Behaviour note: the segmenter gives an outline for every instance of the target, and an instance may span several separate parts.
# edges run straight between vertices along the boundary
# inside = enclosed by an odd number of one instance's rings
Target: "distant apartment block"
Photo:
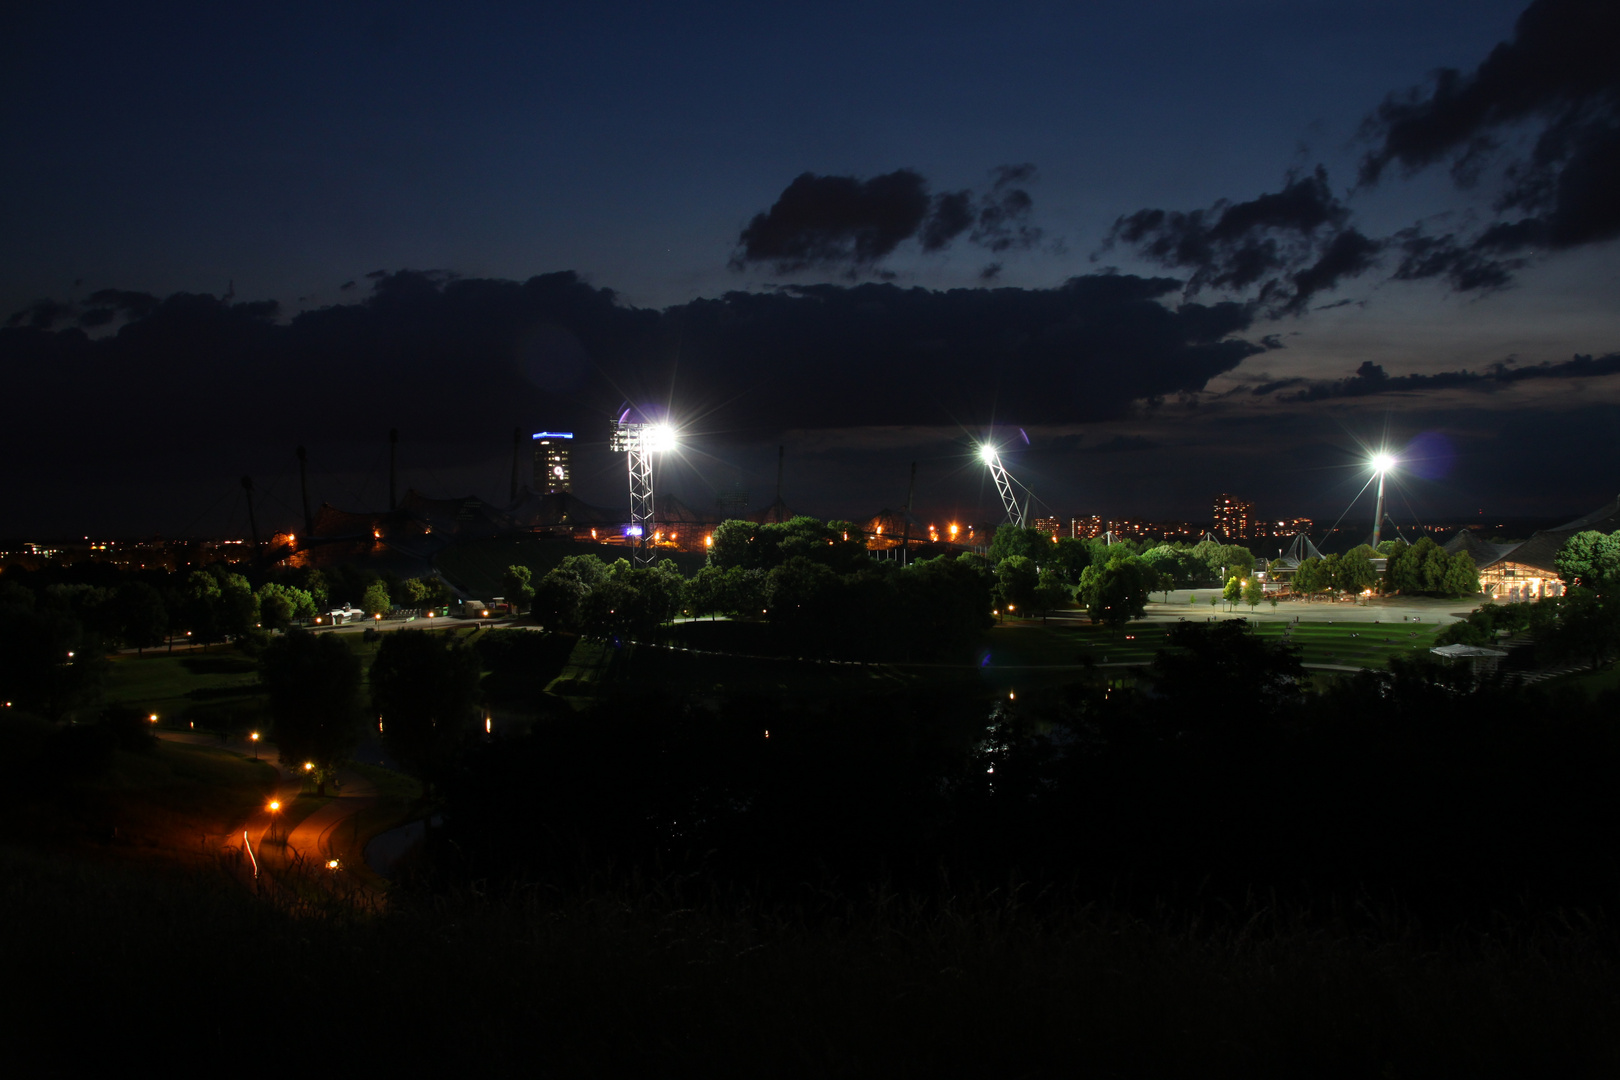
[[[1031,526],[1036,530],[1057,537],[1063,535],[1063,524],[1060,518],[1053,517],[1035,518]]]
[[[571,475],[570,448],[573,433],[543,431],[533,434],[535,490],[541,494],[571,493]]]
[[[1253,504],[1224,493],[1217,496],[1214,501],[1212,514],[1215,530],[1232,539],[1247,539],[1251,537]]]
[[[1087,539],[1100,537],[1107,527],[1103,518],[1098,515],[1086,517],[1077,517],[1071,518],[1069,535],[1074,538]]]

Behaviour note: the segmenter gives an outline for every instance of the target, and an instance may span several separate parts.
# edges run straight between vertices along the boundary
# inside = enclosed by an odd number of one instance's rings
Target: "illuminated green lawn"
[[[987,640],[997,663],[1028,665],[1062,665],[1088,662],[1099,664],[1146,664],[1166,642],[1168,629],[1165,623],[1132,623],[1122,632],[1082,622],[1032,622],[1004,624],[991,632]],[[1304,664],[1373,668],[1383,668],[1391,655],[1422,652],[1432,647],[1439,627],[1433,624],[1328,624],[1324,621],[1291,624],[1266,622],[1250,623],[1257,634],[1268,640],[1282,640],[1289,629],[1288,640],[1301,647]]]

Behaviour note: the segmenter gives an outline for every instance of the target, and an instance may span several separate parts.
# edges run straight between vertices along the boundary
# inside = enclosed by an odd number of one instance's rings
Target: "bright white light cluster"
[[[672,424],[653,424],[644,429],[641,436],[643,448],[651,452],[660,453],[673,451],[676,447],[678,439],[676,430]]]

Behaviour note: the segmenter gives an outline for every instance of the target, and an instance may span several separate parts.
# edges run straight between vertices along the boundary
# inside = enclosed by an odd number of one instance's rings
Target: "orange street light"
[[[326,863],[326,868],[335,871],[340,868],[340,861],[336,858],[331,858]]]
[[[156,712],[149,714],[148,719],[150,723],[157,723],[159,719],[159,715]],[[7,703],[8,707],[10,704],[8,701]]]
[[[313,762],[306,762],[303,767],[306,772],[312,771],[315,767]]]
[[[253,745],[253,759],[257,762],[257,745],[260,739],[259,733],[255,731],[250,734],[250,740]]]

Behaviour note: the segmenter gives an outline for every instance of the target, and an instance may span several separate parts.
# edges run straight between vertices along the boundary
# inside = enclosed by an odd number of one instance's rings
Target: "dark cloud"
[[[73,318],[75,310],[72,306],[52,299],[40,299],[11,315],[6,322],[7,327],[26,327],[38,330],[49,330],[55,328],[56,324]]]
[[[1471,190],[1496,177],[1488,221],[1475,231],[1434,234],[1420,223],[1380,240],[1350,225],[1350,208],[1331,191],[1323,168],[1290,179],[1281,190],[1244,202],[1221,201],[1205,210],[1144,209],[1117,219],[1103,249],[1122,242],[1158,265],[1189,271],[1188,296],[1213,287],[1246,294],[1274,315],[1305,312],[1313,296],[1374,269],[1386,248],[1398,255],[1394,280],[1445,279],[1457,291],[1474,292],[1505,288],[1536,255],[1620,236],[1620,5],[1610,0],[1536,0],[1521,15],[1512,40],[1498,45],[1474,71],[1440,70],[1429,85],[1390,96],[1363,125],[1363,136],[1374,144],[1361,163],[1360,184],[1377,184],[1394,165],[1409,175],[1448,162],[1457,187]]]
[[[969,189],[930,195],[926,179],[907,168],[864,180],[848,176],[824,176],[806,172],[791,182],[768,211],[756,214],[742,231],[730,266],[739,270],[750,264],[768,264],[783,275],[811,269],[868,271],[906,241],[915,239],[924,252],[942,252],[965,234],[970,242],[994,252],[1029,249],[1040,241],[1044,233],[1030,221],[1035,202],[1023,185],[1035,177],[1033,164],[1003,165],[991,171],[991,188],[980,195]]]
[[[868,265],[888,255],[903,241],[917,234],[931,208],[925,179],[913,170],[902,169],[865,180],[844,176],[820,176],[806,171],[791,182],[768,212],[757,214],[739,236],[740,249],[732,261],[738,267],[751,262],[772,263],[781,274],[816,266]],[[950,237],[939,238],[942,246]]]
[[[991,262],[982,267],[979,272],[978,276],[981,281],[989,282],[998,278],[1003,270],[1003,264],[999,262]]]
[[[1514,384],[1531,380],[1605,377],[1620,374],[1620,352],[1600,357],[1578,354],[1568,361],[1519,367],[1505,363],[1495,364],[1479,372],[1466,371],[1391,376],[1379,365],[1365,361],[1350,378],[1334,381],[1282,380],[1265,384],[1252,390],[1255,395],[1265,395],[1290,387],[1303,385],[1303,389],[1281,396],[1282,401],[1307,402],[1338,398],[1354,398],[1389,393],[1408,393],[1462,388],[1488,391],[1504,389]]]
[[[1393,276],[1398,280],[1417,280],[1444,276],[1457,291],[1490,291],[1503,288],[1512,283],[1514,272],[1527,264],[1524,258],[1500,258],[1484,252],[1478,243],[1464,242],[1451,233],[1436,237],[1426,234],[1420,225],[1396,233],[1392,239],[1402,256]]]
[[[942,251],[958,236],[973,226],[975,219],[973,194],[970,190],[958,191],[935,196],[932,213],[922,227],[919,238],[925,251]]]
[[[1283,310],[1296,312],[1304,310],[1316,293],[1333,288],[1343,279],[1357,277],[1373,267],[1383,246],[1383,242],[1370,239],[1354,228],[1348,228],[1333,237],[1314,263],[1291,275],[1292,295],[1283,306]]]
[[[1620,6],[1609,0],[1536,0],[1519,17],[1512,40],[1499,44],[1473,72],[1440,69],[1429,86],[1390,96],[1367,121],[1364,132],[1376,144],[1361,164],[1362,183],[1376,184],[1393,164],[1412,174],[1449,161],[1455,183],[1474,188],[1496,169],[1502,183],[1494,205],[1499,218],[1467,241],[1448,236],[1420,252],[1404,277],[1447,275],[1458,288],[1493,288],[1508,281],[1517,264],[1499,256],[1555,250],[1620,237]]]
[[[1351,212],[1331,189],[1325,169],[1319,166],[1311,174],[1289,177],[1281,190],[1241,202],[1220,201],[1207,209],[1188,211],[1145,209],[1117,219],[1104,245],[1105,250],[1121,242],[1157,264],[1191,272],[1185,290],[1190,297],[1207,288],[1251,293],[1277,314],[1301,312],[1314,294],[1373,267],[1381,244],[1346,226]]]
[[[209,295],[177,294],[97,339],[79,329],[18,325],[0,330],[0,373],[15,401],[72,402],[72,435],[43,410],[22,410],[5,426],[3,454],[33,463],[13,496],[38,514],[78,515],[86,476],[140,490],[160,476],[179,482],[215,474],[223,490],[267,461],[281,463],[300,442],[322,460],[374,461],[383,433],[395,426],[446,475],[500,453],[514,424],[576,430],[583,449],[605,441],[607,423],[624,401],[669,403],[711,449],[776,437],[783,430],[896,425],[1077,423],[1127,415],[1134,400],[1197,390],[1263,348],[1243,338],[1253,314],[1238,304],[1167,303],[1181,286],[1177,279],[1092,274],[1050,289],[979,288],[936,291],[883,284],[797,286],[697,300],[660,311],[634,308],[567,272],[517,282],[401,272],[380,277],[364,298],[280,318],[273,303],[231,303]],[[622,463],[612,483],[594,497],[610,503],[622,487]]]
[[[129,318],[142,318],[151,313],[161,301],[155,296],[147,293],[114,289],[103,289],[92,293],[86,299],[86,303],[93,306],[111,308]]]

